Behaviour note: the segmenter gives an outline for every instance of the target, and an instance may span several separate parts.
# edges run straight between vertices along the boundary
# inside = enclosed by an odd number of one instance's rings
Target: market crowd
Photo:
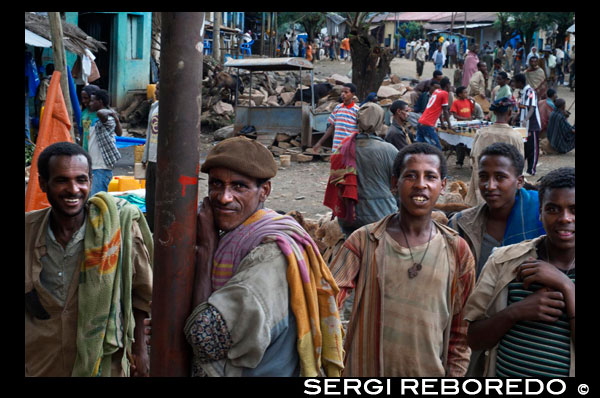
[[[353,83],[343,84],[340,104],[330,113],[328,129],[311,150],[317,152],[332,144],[330,174],[323,201],[337,219],[344,240],[327,263],[314,239],[295,218],[265,207],[278,166],[271,152],[258,141],[241,136],[222,140],[210,150],[200,170],[208,175],[208,197],[202,198],[197,217],[192,309],[182,331],[193,355],[189,376],[418,377],[560,377],[575,376],[575,167],[557,168],[533,183],[541,147],[562,154],[575,148],[575,128],[569,124],[565,101],[557,96],[557,84],[563,84],[565,59],[545,50],[526,54],[521,48],[479,52],[477,44],[463,51],[451,41],[434,41],[434,51],[423,40],[410,44],[406,56],[415,60],[417,77],[421,78],[424,62],[434,62],[434,75],[416,84],[409,102],[397,100],[385,111],[374,95],[359,101]],[[47,147],[38,157],[39,183],[51,206],[25,214],[25,376],[149,376],[152,330],[171,326],[151,323],[154,215],[106,192],[117,156],[112,149],[120,127],[103,90],[91,86],[81,94],[86,117],[79,144],[62,142]],[[438,200],[449,186],[447,151],[455,151],[458,165],[466,161],[473,170],[462,208],[439,211]],[[159,109],[157,100],[150,110],[144,159],[150,186],[154,188]],[[335,48],[337,39],[325,37],[322,43],[281,44],[282,54]],[[451,144],[440,134],[456,135],[475,126],[477,131],[472,140]],[[448,63],[459,66],[453,76],[444,76],[442,67]],[[569,67],[574,89],[574,52]],[[383,125],[387,110],[391,115],[391,126]],[[151,194],[145,206],[155,208]]]

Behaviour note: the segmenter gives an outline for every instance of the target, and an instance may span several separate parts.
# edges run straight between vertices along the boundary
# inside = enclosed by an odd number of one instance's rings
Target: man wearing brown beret
[[[311,377],[323,375],[339,377],[343,367],[342,328],[334,300],[339,290],[317,248],[308,234],[292,217],[283,216],[263,206],[271,190],[271,178],[275,176],[277,167],[270,151],[257,141],[242,137],[235,137],[220,142],[209,153],[200,171],[208,174],[208,197],[204,198],[198,214],[196,277],[194,284],[193,311],[187,320],[184,332],[193,352],[192,376],[298,376]]]

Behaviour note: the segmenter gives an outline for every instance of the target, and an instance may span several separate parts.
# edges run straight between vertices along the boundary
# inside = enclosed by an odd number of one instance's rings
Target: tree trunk
[[[386,76],[391,72],[390,65],[394,55],[390,49],[381,47],[371,35],[365,30],[361,30],[357,31],[351,31],[349,37],[349,41],[352,57],[352,82],[357,86],[357,95],[360,100],[364,100],[370,92],[377,92]]]

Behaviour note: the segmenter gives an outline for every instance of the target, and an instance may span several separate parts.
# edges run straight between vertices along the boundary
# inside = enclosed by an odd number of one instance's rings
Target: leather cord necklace
[[[400,228],[405,238],[406,244],[409,250],[411,258],[413,264],[408,270],[408,275],[411,280],[416,277],[422,268],[422,264],[428,250],[432,235],[433,229],[433,225],[431,225],[430,230],[430,234],[425,251],[421,260],[419,263],[416,263],[414,259],[410,245],[409,245],[407,237],[401,224],[400,223]]]
[[[550,260],[548,244],[548,239],[546,236],[544,239],[544,248],[546,256],[546,261],[551,264],[552,264],[551,260]],[[571,270],[573,265],[575,261],[575,256],[574,254],[573,258],[568,265],[565,273]]]

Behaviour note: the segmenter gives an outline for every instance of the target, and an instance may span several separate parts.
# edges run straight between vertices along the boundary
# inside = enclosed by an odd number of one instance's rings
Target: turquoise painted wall
[[[149,82],[150,66],[151,31],[151,12],[103,12],[107,14],[115,14],[110,47],[111,53],[110,80],[108,90],[111,97],[111,105],[118,108],[126,98],[128,91],[133,90],[145,90]],[[65,17],[67,22],[78,25],[78,12],[66,12]],[[67,62],[72,67],[76,60],[77,56],[67,51]],[[52,59],[51,49],[44,52],[45,58]]]
[[[114,106],[120,106],[126,98],[128,91],[146,89],[149,82],[151,38],[151,12],[119,12],[117,16],[113,32],[113,49],[110,82],[113,102]]]

